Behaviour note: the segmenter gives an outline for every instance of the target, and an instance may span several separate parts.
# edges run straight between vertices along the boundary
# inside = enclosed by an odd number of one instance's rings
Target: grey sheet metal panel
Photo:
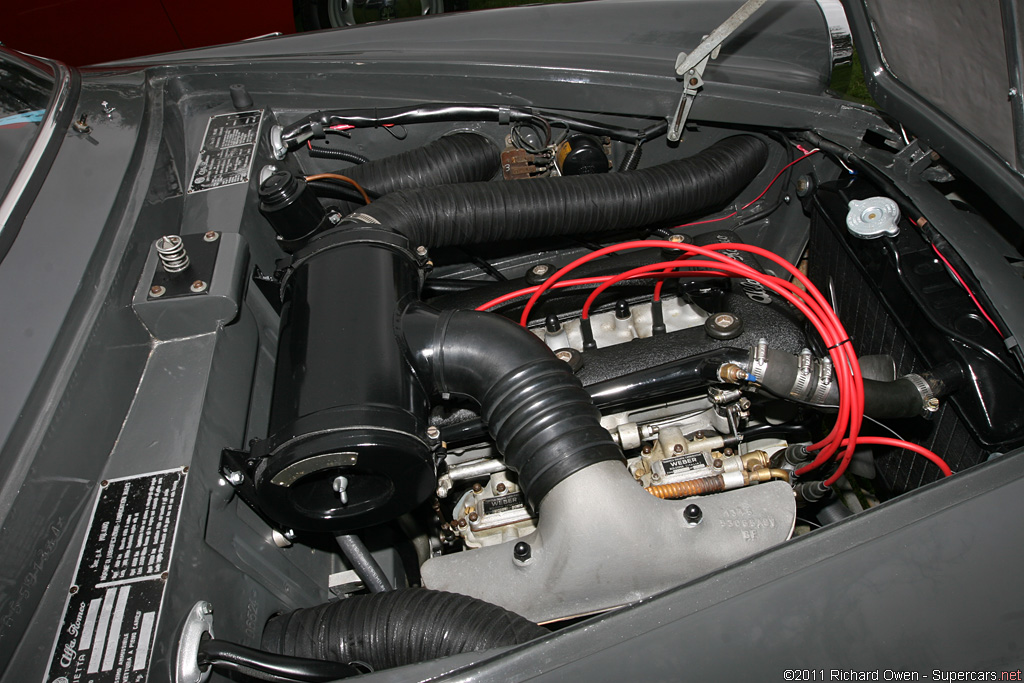
[[[591,69],[673,75],[677,53],[694,49],[704,36],[721,23],[742,3],[736,0],[595,0],[590,2],[502,9],[446,15],[359,26],[136,59],[126,63],[157,65],[199,60],[221,63],[227,61],[295,57],[322,62],[310,69],[328,71],[332,60],[347,61],[400,55],[407,58],[415,55],[436,66],[439,74],[457,68],[458,62],[481,64],[542,65],[554,70],[583,66]],[[708,81],[727,82],[819,94],[827,86],[831,69],[831,44],[829,28],[818,4],[803,0],[771,0],[724,45],[720,58],[712,61],[705,76]]]

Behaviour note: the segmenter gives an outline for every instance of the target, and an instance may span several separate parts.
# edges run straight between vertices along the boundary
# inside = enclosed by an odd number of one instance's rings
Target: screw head
[[[434,426],[427,427],[426,433],[427,437],[432,440],[436,440],[440,438],[440,431],[438,427]]]
[[[544,276],[550,270],[550,266],[546,264],[538,264],[531,269],[531,274],[538,276]]]
[[[495,488],[496,492],[501,493],[505,492],[507,488],[505,484],[503,483],[498,483]]]
[[[207,290],[207,283],[201,280],[196,280],[191,284],[190,290],[195,293],[199,293]]]
[[[674,445],[673,450],[676,453],[682,453],[683,449],[683,445],[678,443]]]
[[[645,444],[642,448],[642,453],[646,455],[651,453],[652,449],[650,445],[649,444]]]
[[[155,285],[150,288],[149,293],[150,297],[154,298],[158,298],[162,296],[166,293],[165,287],[159,285]]]
[[[697,78],[695,77],[694,77],[689,80],[689,84],[692,86],[696,86],[699,82]]]
[[[208,242],[212,242],[216,241],[219,237],[220,233],[216,231],[209,231],[204,234],[204,241]]]
[[[940,402],[938,398],[932,397],[927,400],[925,404],[925,410],[930,413],[938,411],[940,406]]]
[[[416,247],[415,251],[418,256],[425,257],[428,253],[428,249],[424,246],[420,246]]]
[[[478,521],[479,517],[479,516],[477,512],[473,512],[469,514],[468,518],[470,522],[474,522]]]

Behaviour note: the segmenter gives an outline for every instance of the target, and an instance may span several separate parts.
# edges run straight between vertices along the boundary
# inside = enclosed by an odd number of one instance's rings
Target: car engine
[[[111,457],[119,469],[101,483],[49,671],[139,665],[186,683],[224,676],[306,681],[335,679],[453,655],[522,643],[734,565],[987,460],[1024,442],[1019,357],[1003,340],[993,307],[958,256],[929,221],[936,211],[976,214],[937,154],[866,107],[836,104],[843,129],[703,119],[685,124],[673,143],[663,111],[610,112],[522,95],[516,105],[301,93],[298,88],[215,87],[201,76],[177,75],[166,88],[161,132],[152,138],[153,169],[122,273],[132,312],[153,340]],[[930,217],[880,166],[918,177],[934,210]],[[99,632],[129,634],[109,663]]]

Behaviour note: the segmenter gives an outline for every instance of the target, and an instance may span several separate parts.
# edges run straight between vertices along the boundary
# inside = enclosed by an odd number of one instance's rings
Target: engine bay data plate
[[[177,469],[102,482],[78,563],[74,583],[69,589],[63,620],[55,641],[45,683],[143,683],[147,678],[149,660],[164,593],[186,478],[185,470]]]
[[[259,138],[259,131],[263,117],[263,109],[212,116],[208,122],[197,161],[187,192],[194,193],[249,182],[251,171]]]

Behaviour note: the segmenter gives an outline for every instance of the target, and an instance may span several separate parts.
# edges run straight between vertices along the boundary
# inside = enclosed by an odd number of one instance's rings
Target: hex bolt
[[[212,605],[207,602],[202,602],[200,609],[201,613],[205,615],[212,615],[214,610]]]
[[[244,482],[244,476],[241,472],[230,470],[223,472],[225,480],[233,486],[237,486]]]
[[[427,248],[423,245],[416,247],[415,251],[418,256],[423,257],[427,256],[428,252]]]
[[[525,279],[526,283],[530,285],[536,285],[541,284],[548,279],[548,277],[554,273],[555,269],[554,265],[549,263],[540,263],[534,265],[526,272]]]
[[[155,285],[150,288],[149,293],[150,297],[154,298],[158,298],[162,296],[166,293],[166,287],[159,285]]]
[[[930,413],[938,411],[940,406],[940,402],[938,398],[932,397],[927,400],[925,404],[925,410]]]
[[[349,483],[347,477],[341,476],[337,476],[332,483],[333,490],[338,494],[340,502],[344,505],[348,503],[347,487]]]
[[[328,219],[331,224],[336,225],[340,224],[342,220],[342,216],[337,213],[331,213],[328,215]]]
[[[193,293],[200,293],[206,291],[208,286],[206,282],[201,280],[196,280],[191,284],[190,289]]]
[[[566,350],[560,350],[555,354],[558,359],[564,362],[568,362],[572,359],[572,355],[570,351]]]
[[[516,543],[513,549],[513,557],[516,562],[520,563],[524,563],[531,559],[532,555],[532,549],[529,543],[521,541]]]
[[[684,507],[683,515],[684,519],[690,526],[694,526],[700,523],[703,517],[702,509],[697,504],[691,504]]]
[[[204,238],[203,238],[205,242],[213,242],[219,239],[220,233],[216,231],[209,231],[204,234]]]
[[[432,440],[438,440],[440,437],[440,431],[438,427],[434,426],[427,427],[426,433],[427,437]]]

